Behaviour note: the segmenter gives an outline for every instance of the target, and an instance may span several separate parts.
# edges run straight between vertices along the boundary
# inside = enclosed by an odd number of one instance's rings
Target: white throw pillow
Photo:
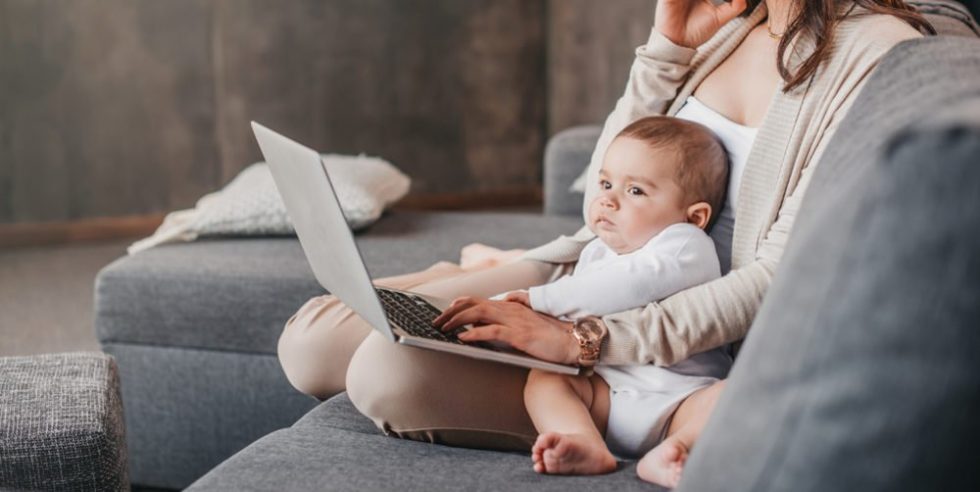
[[[127,249],[130,255],[164,243],[190,241],[205,236],[249,235],[287,235],[295,232],[267,165],[260,162],[246,168],[221,190],[202,197],[193,209],[171,212],[152,236],[136,242]],[[329,174],[345,217],[353,230],[368,226],[378,219],[386,207],[403,197],[410,187],[410,178],[382,159],[364,156],[348,156],[329,154],[320,156]]]

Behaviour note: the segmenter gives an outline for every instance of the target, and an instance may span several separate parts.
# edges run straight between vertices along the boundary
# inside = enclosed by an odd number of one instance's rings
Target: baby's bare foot
[[[582,475],[601,474],[613,472],[617,468],[616,460],[601,441],[597,442],[587,436],[576,434],[545,433],[539,436],[532,450],[532,458],[534,465],[534,469],[537,473]]]
[[[674,489],[679,483],[688,454],[688,448],[677,438],[668,438],[646,454],[639,462],[637,466],[637,474],[641,479]]]

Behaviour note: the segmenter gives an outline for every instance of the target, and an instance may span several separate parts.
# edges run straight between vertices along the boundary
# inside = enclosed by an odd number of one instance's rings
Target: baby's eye
[[[611,189],[611,183],[607,180],[602,179],[601,181],[600,179],[600,188],[606,190]]]
[[[630,195],[639,196],[645,195],[645,193],[641,188],[633,186],[631,186],[627,191]]]

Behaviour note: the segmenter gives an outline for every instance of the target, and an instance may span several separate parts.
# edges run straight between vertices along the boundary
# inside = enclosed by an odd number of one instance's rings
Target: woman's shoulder
[[[891,15],[874,12],[860,6],[855,6],[839,23],[835,33],[840,50],[854,56],[870,57],[875,59],[879,58],[890,49],[903,41],[922,37],[921,33],[914,27],[901,18]]]

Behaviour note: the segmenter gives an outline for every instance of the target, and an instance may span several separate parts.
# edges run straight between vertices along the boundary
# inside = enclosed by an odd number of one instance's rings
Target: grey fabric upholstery
[[[278,337],[285,321],[310,297],[322,294],[296,238],[234,238],[164,246],[118,260],[101,271],[96,280],[96,331],[101,343],[134,343],[274,354]],[[580,217],[544,217],[536,213],[471,213],[449,212],[433,213],[402,212],[389,214],[357,238],[360,249],[373,276],[384,277],[423,269],[438,261],[458,260],[460,247],[472,242],[482,242],[504,248],[534,247],[562,234],[573,233],[581,224]]]
[[[128,490],[125,433],[119,390],[119,377],[115,363],[111,357],[98,353],[69,353],[22,357],[0,358],[0,490]]]
[[[783,260],[713,416],[689,460],[680,490],[702,491],[729,490],[849,491],[980,490],[976,466],[980,461],[980,361],[980,334],[976,330],[980,315],[980,99],[980,40],[958,43],[949,37],[905,42],[890,53],[870,80],[822,159]]]
[[[570,187],[579,175],[587,168],[602,128],[594,125],[569,128],[558,133],[550,139],[546,147],[544,165],[544,189],[545,213],[549,215],[564,215],[575,216],[581,214],[582,209],[583,193],[570,192]]]
[[[908,2],[930,22],[940,35],[948,35],[974,37],[980,36],[980,29],[967,7],[962,3],[952,0],[913,0]]]
[[[108,344],[104,349],[116,357],[120,369],[129,451],[130,475],[137,484],[180,489],[259,437],[290,425],[316,405],[318,401],[294,390],[286,380],[276,356],[270,355],[133,344]]]
[[[358,413],[343,393],[322,404],[291,427],[263,437],[195,482],[187,491],[223,491],[396,490],[440,491],[479,490],[526,490],[565,492],[579,490],[655,491],[664,489],[641,482],[636,476],[634,463],[625,463],[613,474],[588,477],[560,477],[539,475],[532,471],[529,455],[456,448],[395,439],[381,435],[370,421]]]

